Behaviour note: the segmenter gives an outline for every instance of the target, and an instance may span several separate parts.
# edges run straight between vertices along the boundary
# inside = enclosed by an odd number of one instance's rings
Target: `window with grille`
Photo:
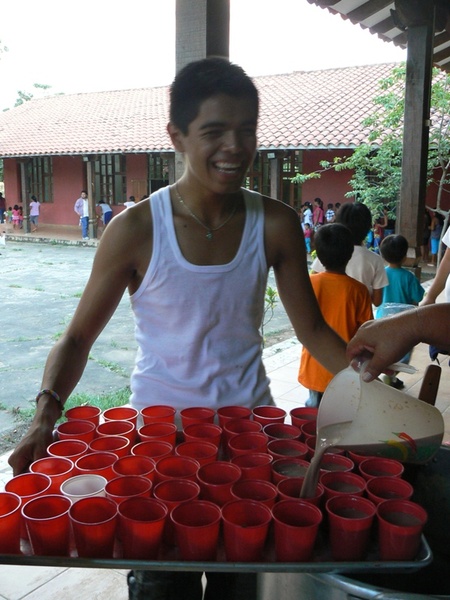
[[[53,203],[52,168],[52,157],[33,157],[28,161],[26,168],[27,191],[28,198],[35,194],[40,203]]]
[[[93,179],[94,185],[95,201],[105,200],[111,205],[123,204],[126,200],[126,161],[124,155],[114,154],[103,155],[97,156],[93,162]]]

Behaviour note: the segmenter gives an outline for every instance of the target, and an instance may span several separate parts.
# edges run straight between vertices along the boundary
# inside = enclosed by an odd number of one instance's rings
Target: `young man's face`
[[[187,134],[183,134],[178,128],[169,123],[169,132],[176,149],[184,153],[189,180],[204,187],[206,191],[221,194],[234,193],[240,188],[247,170],[254,157],[256,146],[257,115],[253,103],[246,98],[235,98],[224,95],[218,95],[202,102],[198,116],[190,123]]]

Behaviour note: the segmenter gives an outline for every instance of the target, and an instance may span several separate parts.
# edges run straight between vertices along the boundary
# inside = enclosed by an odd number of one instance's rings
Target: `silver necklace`
[[[206,239],[210,242],[213,238],[213,232],[214,232],[224,227],[232,218],[236,212],[237,208],[237,201],[235,201],[233,208],[229,215],[218,227],[212,228],[206,225],[189,207],[184,201],[181,196],[178,189],[178,184],[175,184],[175,192],[179,201],[186,209],[194,220],[207,231],[206,235]]]

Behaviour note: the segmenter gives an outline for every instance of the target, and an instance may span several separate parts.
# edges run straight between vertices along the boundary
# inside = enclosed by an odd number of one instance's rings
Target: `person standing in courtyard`
[[[101,214],[100,217],[103,223],[105,229],[108,224],[113,216],[113,212],[111,207],[109,203],[108,203],[106,199],[102,199],[97,205],[101,210]]]
[[[79,217],[82,229],[82,240],[89,240],[89,205],[87,191],[83,189],[80,196],[76,201],[74,206],[74,210]]]
[[[40,211],[40,203],[35,195],[32,195],[29,209],[31,210],[29,214],[32,227],[31,231],[34,232],[38,229],[38,222]]]
[[[349,228],[352,233],[354,246],[354,250],[345,272],[350,276],[364,284],[368,289],[372,299],[372,303],[376,306],[380,305],[382,301],[383,289],[388,283],[388,279],[384,267],[384,263],[381,257],[374,252],[369,250],[363,245],[368,233],[372,226],[372,217],[370,211],[366,205],[358,202],[353,203],[349,202],[341,205],[336,214],[335,222],[340,223]],[[315,258],[311,266],[311,273],[321,272],[325,270],[319,259]]]
[[[311,275],[311,282],[319,305],[326,321],[345,341],[349,341],[364,322],[373,319],[371,298],[366,286],[346,274],[346,267],[354,251],[352,234],[348,228],[341,224],[334,223],[322,226],[316,234],[315,239],[317,256],[325,268],[324,272]],[[302,348],[298,379],[299,383],[309,390],[309,397],[305,404],[309,407],[318,407],[327,386],[334,375],[321,365],[311,354],[307,348]]]
[[[392,234],[385,237],[381,243],[380,248],[381,257],[386,261],[387,265],[385,269],[389,282],[387,286],[383,288],[383,300],[381,305],[377,309],[376,314],[376,318],[382,318],[412,307],[417,306],[424,296],[424,289],[421,285],[417,277],[410,271],[404,268],[403,265],[407,257],[408,247],[408,242],[405,236]],[[395,375],[386,375],[383,379],[384,382],[397,389],[403,389],[404,383]],[[411,357],[412,349],[402,358],[401,362],[409,364]]]
[[[6,200],[2,193],[0,191],[0,223],[4,223],[5,221],[6,204]]]
[[[32,461],[45,455],[57,419],[61,416],[65,402],[80,379],[88,359],[90,348],[113,314],[127,288],[134,314],[138,352],[131,380],[131,405],[138,409],[151,404],[170,403],[178,410],[194,404],[216,408],[232,403],[252,407],[273,402],[262,359],[261,327],[269,268],[274,270],[278,291],[299,340],[334,374],[347,366],[344,341],[325,323],[310,283],[302,230],[295,210],[285,204],[241,187],[255,153],[259,100],[255,85],[240,67],[224,59],[213,58],[192,62],[178,73],[170,89],[170,120],[167,129],[175,149],[184,155],[185,169],[179,181],[152,194],[150,198],[117,215],[107,227],[98,247],[90,277],[70,325],[48,355],[32,425],[10,458],[15,475],[26,470]],[[134,570],[128,578],[130,600],[200,600],[203,596],[201,572],[157,572]],[[256,578],[255,574],[208,573],[204,600],[256,600]]]

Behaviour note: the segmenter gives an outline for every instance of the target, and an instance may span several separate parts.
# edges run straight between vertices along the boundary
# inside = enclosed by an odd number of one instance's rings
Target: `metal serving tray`
[[[275,562],[273,540],[269,539],[265,552],[264,561],[255,563],[238,563],[226,561],[223,546],[219,546],[216,561],[206,562],[189,562],[180,560],[176,548],[163,552],[158,560],[130,560],[121,558],[120,548],[117,543],[115,550],[115,558],[107,559],[79,558],[74,549],[70,556],[64,557],[38,556],[32,555],[28,544],[22,542],[22,555],[0,555],[0,564],[28,565],[33,566],[50,566],[82,568],[129,569],[176,571],[252,572],[257,573],[267,572],[314,573],[401,572],[411,572],[416,571],[430,564],[433,558],[432,551],[423,535],[417,557],[410,561],[381,561],[375,543],[370,548],[365,561],[337,562],[332,560],[329,549],[319,534],[313,559],[309,562]]]

